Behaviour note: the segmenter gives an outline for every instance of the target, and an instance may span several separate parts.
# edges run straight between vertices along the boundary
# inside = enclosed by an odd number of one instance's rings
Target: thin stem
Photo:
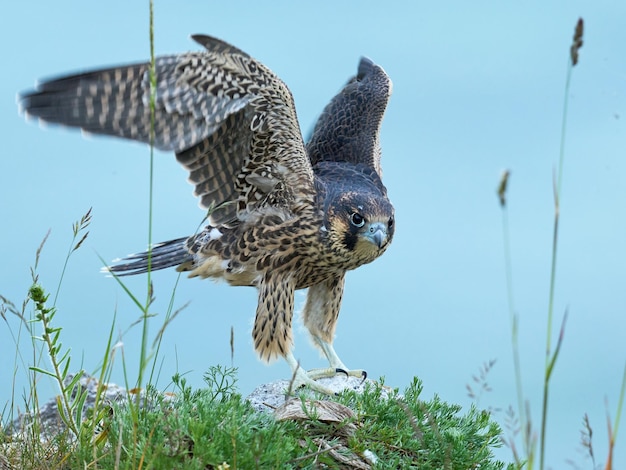
[[[542,406],[541,432],[540,443],[540,470],[544,470],[545,460],[545,453],[547,421],[549,397],[549,387],[551,374],[558,354],[558,347],[554,354],[552,354],[551,347],[553,314],[554,316],[554,296],[556,280],[556,274],[558,239],[558,232],[560,216],[560,207],[564,161],[568,105],[568,100],[572,69],[574,64],[571,56],[568,60],[562,121],[559,160],[554,187],[554,209],[555,207],[552,247],[552,252],[550,282],[546,339],[546,356]]]
[[[519,353],[518,330],[518,317],[515,311],[515,305],[513,291],[512,266],[509,229],[508,214],[506,205],[503,205],[502,220],[506,278],[508,303],[509,307],[509,314],[511,326],[512,348],[518,405],[518,411],[522,425],[526,424],[522,386],[521,367]],[[530,443],[524,438],[525,451],[528,455]]]
[[[143,319],[142,338],[140,358],[140,363],[137,389],[142,387],[144,371],[146,364],[148,339],[149,311],[153,295],[151,276],[152,254],[153,200],[154,160],[154,145],[155,113],[156,91],[156,73],[154,47],[154,11],[153,0],[149,1],[149,27],[150,49],[150,65],[149,69],[150,83],[150,148],[149,171],[149,196],[148,219],[148,248],[147,293],[146,302],[143,308]],[[137,404],[139,404],[140,394],[137,394]]]
[[[564,163],[564,154],[566,135],[568,108],[569,101],[568,98],[573,67],[571,59],[568,59],[568,64],[566,78],[565,92],[563,108],[561,133],[560,144],[560,150],[558,170],[557,183],[556,190],[559,198],[561,194],[562,180],[562,175]]]
[[[620,422],[622,409],[625,397],[626,391],[626,365],[625,365],[623,374],[621,387],[620,394],[618,401],[618,406],[615,418],[614,428],[613,429],[612,436],[614,441],[616,440]]]

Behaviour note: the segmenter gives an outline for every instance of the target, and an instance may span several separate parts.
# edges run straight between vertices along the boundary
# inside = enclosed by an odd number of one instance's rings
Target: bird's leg
[[[338,369],[343,371],[347,371],[347,368],[340,359],[334,349],[333,345],[323,340],[319,337],[314,336],[313,339],[317,345],[322,351],[328,360],[329,362],[330,368]]]
[[[302,386],[306,386],[313,390],[330,395],[336,394],[333,390],[322,385],[314,380],[318,378],[336,375],[335,368],[326,370],[326,374],[318,371],[313,375],[305,371],[297,362],[291,351],[292,341],[291,320],[293,312],[293,302],[295,285],[291,279],[274,273],[266,275],[258,286],[259,292],[259,299],[253,331],[253,338],[255,347],[261,358],[270,361],[276,357],[283,356],[291,368],[293,375],[293,380],[290,387],[292,391]],[[345,368],[332,349],[332,346],[328,345],[332,352],[330,357],[336,358],[334,362],[343,369]]]
[[[316,336],[313,337],[315,342],[320,348],[328,360],[329,362],[329,368],[325,368],[313,369],[308,372],[309,378],[316,379],[324,377],[331,377],[340,373],[348,376],[361,377],[364,381],[367,377],[367,373],[365,370],[357,369],[351,370],[346,367],[336,353],[332,344]]]
[[[301,387],[305,386],[315,391],[328,395],[335,395],[338,393],[316,381],[318,379],[332,377],[341,372],[347,376],[361,377],[364,381],[368,374],[362,370],[348,370],[347,368],[339,358],[334,350],[333,345],[320,340],[319,344],[322,349],[328,358],[331,365],[327,368],[314,369],[307,371],[302,368],[291,352],[285,354],[285,359],[289,365],[292,371],[292,378],[288,392],[291,393]]]
[[[306,386],[311,389],[327,395],[334,395],[337,393],[329,388],[322,385],[314,380],[299,364],[291,352],[290,352],[285,355],[285,359],[289,365],[292,371],[292,380],[288,392],[290,393],[301,387]]]
[[[261,358],[269,362],[281,356],[286,357],[292,346],[292,320],[295,285],[289,277],[277,275],[266,275],[258,285],[259,295],[256,315],[252,333],[255,349]]]
[[[315,379],[326,377],[331,377],[339,373],[351,376],[366,378],[367,374],[364,370],[349,370],[340,359],[336,353],[332,344],[343,293],[344,278],[340,277],[309,287],[306,304],[303,313],[304,324],[311,334],[315,345],[319,347],[329,361],[329,368],[314,369],[308,372],[308,378]]]

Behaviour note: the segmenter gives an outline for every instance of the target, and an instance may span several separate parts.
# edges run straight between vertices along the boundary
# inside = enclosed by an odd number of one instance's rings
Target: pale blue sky
[[[585,18],[585,43],[572,78],[566,148],[556,300],[556,332],[562,311],[570,309],[566,335],[551,391],[548,464],[561,469],[569,458],[588,468],[578,440],[584,412],[590,414],[598,460],[606,456],[605,399],[614,415],[626,353],[626,183],[626,54],[626,4],[622,1],[502,2],[272,2],[167,2],[155,0],[156,54],[199,49],[188,36],[203,32],[228,41],[263,61],[290,86],[296,101],[301,126],[306,135],[326,103],[355,71],[361,54],[384,66],[395,86],[382,131],[384,179],[398,215],[395,242],[380,260],[349,274],[335,348],[349,367],[367,369],[373,378],[385,376],[387,385],[404,388],[415,374],[424,381],[424,397],[438,396],[469,407],[465,385],[485,361],[498,360],[488,379],[494,391],[481,397],[480,406],[505,408],[516,404],[504,270],[501,211],[495,193],[501,169],[510,168],[509,214],[516,308],[519,312],[524,387],[538,424],[545,345],[553,209],[552,178],[558,157],[567,55],[577,17]],[[45,129],[18,116],[15,97],[44,77],[149,58],[148,2],[15,1],[0,14],[0,40],[5,64],[0,82],[0,118],[4,143],[0,160],[0,219],[3,225],[0,293],[20,305],[28,288],[36,248],[48,229],[52,230],[40,261],[40,280],[51,292],[56,287],[75,221],[91,206],[94,218],[86,244],[71,259],[58,302],[57,323],[63,326],[63,345],[72,347],[74,364],[92,371],[97,367],[115,311],[119,330],[126,331],[139,313],[114,281],[101,275],[98,255],[108,260],[144,249],[147,241],[148,148],[138,145],[49,126]],[[229,329],[235,330],[235,359],[241,392],[247,395],[256,385],[290,375],[284,362],[267,367],[257,360],[249,337],[257,298],[254,290],[181,278],[175,305],[191,304],[169,327],[161,351],[164,358],[160,384],[165,387],[174,371],[186,372],[189,383],[200,387],[203,372],[212,364],[230,364]],[[155,155],[154,241],[192,234],[203,216],[172,154]],[[8,400],[15,346],[6,327],[0,328],[0,404]],[[151,338],[160,326],[177,273],[166,271],[154,275],[156,298]],[[295,354],[307,369],[324,365],[298,325]],[[136,327],[124,335],[125,356],[134,371],[141,331]],[[616,469],[626,462],[626,433],[622,429],[617,448]],[[137,277],[128,284],[143,297],[146,277]],[[118,360],[113,379],[123,380]],[[507,449],[498,454],[510,459]]]

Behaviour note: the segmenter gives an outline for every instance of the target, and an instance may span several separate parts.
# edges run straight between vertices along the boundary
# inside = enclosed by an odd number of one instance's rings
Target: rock
[[[289,387],[289,380],[280,380],[267,384],[259,385],[246,399],[251,403],[255,410],[263,412],[272,412],[289,400],[286,391]],[[323,378],[316,380],[321,384],[329,388],[337,393],[350,389],[362,392],[365,388],[365,383],[375,383],[367,378],[364,382],[363,379],[349,376],[338,375],[330,378]],[[306,388],[302,388],[296,392],[303,393],[307,397],[314,397],[314,392]]]
[[[256,411],[273,413],[290,399],[285,393],[289,386],[289,380],[280,380],[271,383],[260,385],[246,398]],[[66,428],[60,416],[57,407],[56,396],[40,407],[39,417],[43,433],[42,438],[49,437],[55,435]],[[140,393],[140,402],[145,403],[145,394],[143,390],[139,392],[133,389],[129,390],[112,383],[103,384],[100,398],[101,402],[109,405],[115,403],[119,404],[130,399],[136,399],[136,394]],[[334,377],[318,379],[320,383],[338,393],[349,388],[360,392],[364,390],[367,383],[375,384],[369,379],[364,381],[360,378],[338,375]],[[88,392],[82,412],[83,419],[87,418],[87,412],[93,408],[96,402],[99,380],[83,372],[79,382],[80,390]],[[13,434],[16,435],[28,432],[29,427],[33,425],[33,416],[27,413],[17,418],[13,423]],[[306,388],[298,389],[298,396],[304,396],[308,401],[313,400],[316,396],[313,391]],[[175,394],[169,393],[162,394],[166,400],[175,399]],[[75,375],[69,375],[66,380],[66,384],[70,383]]]
[[[55,435],[64,430],[66,426],[63,422],[59,413],[57,403],[57,397],[54,397],[39,408],[39,417],[42,433],[42,440]],[[78,383],[81,392],[87,392],[82,412],[82,420],[86,419],[88,411],[93,409],[96,402],[99,382],[96,378],[82,371],[82,375]],[[129,394],[126,389],[115,384],[108,383],[103,385],[100,396],[100,402],[106,404],[119,403],[127,399]],[[29,413],[24,413],[17,418],[13,423],[13,434],[15,435],[28,433],[29,428],[33,425],[33,416]],[[74,379],[75,375],[71,374],[65,378],[65,384],[67,385]]]
[[[301,422],[303,426],[308,426],[308,422],[319,422],[330,426],[325,427],[323,433],[319,431],[311,435],[311,439],[318,449],[318,453],[326,453],[334,459],[339,468],[369,470],[378,462],[378,457],[371,451],[366,449],[360,455],[353,452],[348,444],[348,439],[354,435],[359,425],[357,415],[350,408],[335,401],[331,397],[319,399],[317,394],[306,388],[298,390],[297,396],[287,396],[285,392],[289,386],[289,381],[283,380],[261,385],[246,398],[258,412],[271,412],[278,421],[289,420]],[[358,378],[339,375],[317,380],[324,386],[338,393],[347,389],[351,389],[360,393],[364,391],[367,383],[374,384],[371,380],[364,381]],[[299,442],[303,449],[309,449],[310,443],[303,440]],[[385,398],[389,397],[388,388],[383,388],[381,396]]]

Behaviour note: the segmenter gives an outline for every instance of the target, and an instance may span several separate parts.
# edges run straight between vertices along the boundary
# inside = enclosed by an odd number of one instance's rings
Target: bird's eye
[[[364,226],[365,222],[365,220],[363,216],[356,212],[353,212],[350,216],[350,220],[353,225],[360,228]]]
[[[395,218],[391,217],[388,222],[388,227],[389,229],[393,228],[394,223],[394,219]]]

